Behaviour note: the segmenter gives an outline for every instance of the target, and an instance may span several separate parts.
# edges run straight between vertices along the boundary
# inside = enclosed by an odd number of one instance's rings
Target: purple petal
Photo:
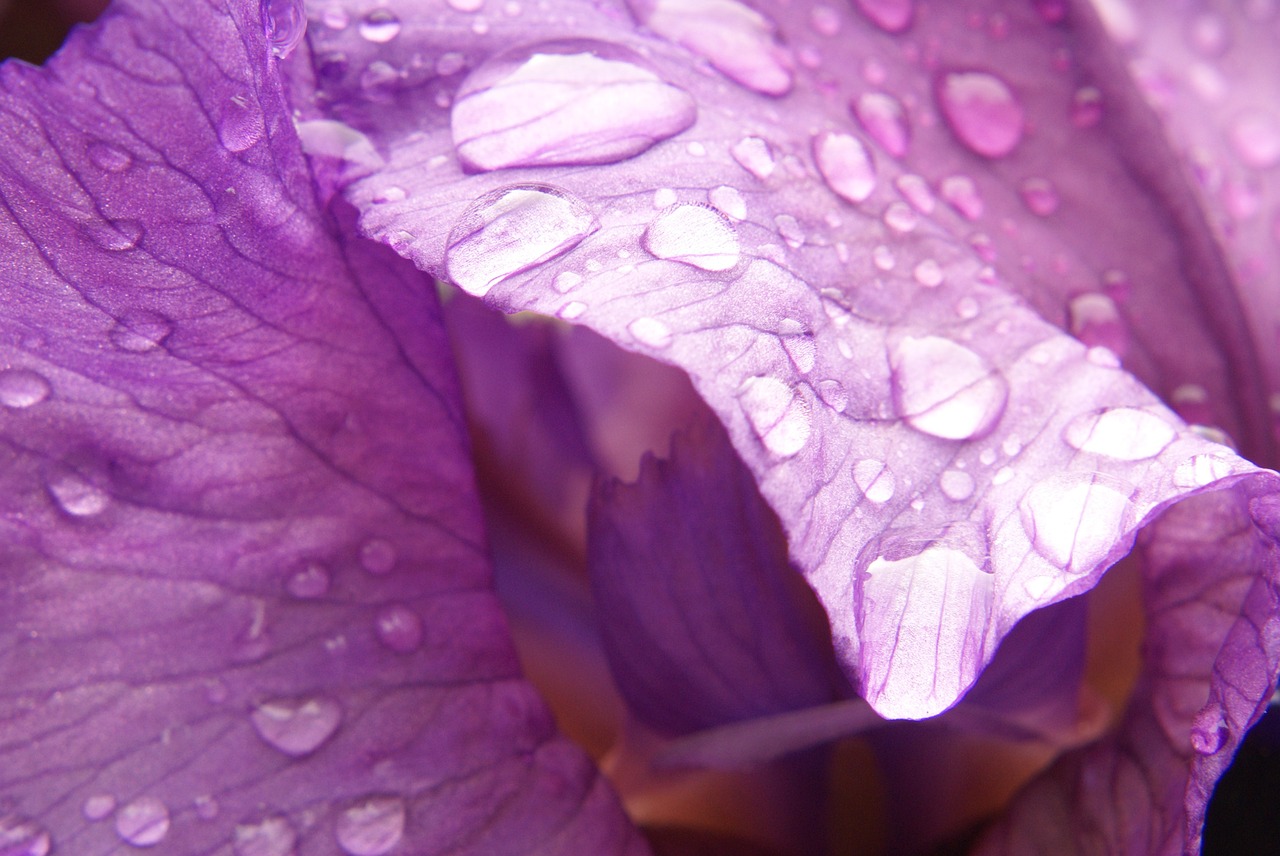
[[[94,28],[79,32],[45,71],[11,62],[2,69],[0,188],[5,293],[0,380],[5,594],[0,603],[0,824],[7,844],[32,852],[110,852],[127,844],[185,853],[632,852],[647,850],[584,754],[561,736],[516,663],[485,559],[456,381],[431,283],[385,249],[353,237],[350,209],[322,212],[288,115],[256,2],[223,7],[138,1],[118,5]]]

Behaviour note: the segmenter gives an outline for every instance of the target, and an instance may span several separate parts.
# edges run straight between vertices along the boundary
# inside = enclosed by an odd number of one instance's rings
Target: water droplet
[[[378,169],[384,165],[385,161],[365,134],[342,122],[325,119],[296,122],[295,126],[302,149],[305,153],[314,157],[329,157],[372,169]]]
[[[766,140],[758,137],[749,136],[741,139],[731,147],[730,152],[735,161],[754,176],[762,181],[766,180],[775,171],[776,163],[772,149]]]
[[[545,184],[523,184],[496,189],[479,198],[468,208],[450,234],[445,259],[450,280],[472,295],[483,296],[502,281],[567,253],[599,228],[599,223],[584,203],[571,194]]]
[[[451,113],[452,136],[459,159],[469,173],[524,166],[607,164],[631,158],[690,127],[698,117],[695,102],[684,90],[664,80],[642,57],[624,48],[593,40],[560,40],[523,47],[497,55],[472,71],[458,90]]]
[[[997,486],[1005,484],[1012,480],[1015,476],[1015,471],[1011,468],[1006,466],[1000,468],[992,477],[992,485]]]
[[[297,700],[282,699],[265,702],[257,706],[250,716],[253,726],[261,738],[272,747],[290,756],[303,756],[315,751],[334,734],[342,719],[342,709],[337,702],[328,698],[319,697]]]
[[[977,154],[990,158],[998,158],[1010,154],[1021,140],[1024,128],[1024,116],[1022,107],[1006,84],[994,75],[984,72],[955,72],[940,76],[936,86],[936,96],[943,115],[952,131],[961,142]]]
[[[902,105],[892,96],[882,93],[866,93],[858,98],[851,106],[855,117],[869,135],[887,152],[895,158],[901,158],[906,154],[910,140],[910,131]]]
[[[1102,455],[1123,461],[1136,461],[1155,457],[1177,438],[1175,430],[1166,420],[1155,414],[1134,408],[1118,407],[1080,415],[1069,422],[1064,431],[1063,438],[1068,445],[1080,451]]]
[[[573,320],[579,318],[587,311],[588,307],[586,304],[580,301],[570,301],[560,308],[557,312],[557,316],[565,320]]]
[[[1091,475],[1059,476],[1038,482],[1029,490],[1020,503],[1021,521],[1037,552],[1055,565],[1071,573],[1081,574],[1091,571],[1107,557],[1120,541],[1124,519],[1130,507],[1130,498],[1117,484],[1109,483],[1100,473]]]
[[[819,4],[811,10],[809,20],[811,27],[817,34],[830,37],[838,34],[841,26],[841,19],[838,12],[833,7]]]
[[[799,372],[807,373],[813,369],[816,361],[816,347],[813,335],[802,323],[794,319],[783,319],[778,325],[778,333],[784,349]]]
[[[664,211],[649,224],[642,236],[641,242],[645,249],[657,258],[681,262],[707,271],[726,271],[736,266],[740,258],[740,245],[736,230],[732,223],[716,209],[705,205],[681,204]]]
[[[217,800],[212,796],[207,794],[198,796],[193,801],[193,806],[197,816],[202,820],[211,821],[217,818],[220,812],[220,806]]]
[[[805,243],[806,235],[798,220],[790,214],[781,214],[774,217],[774,221],[778,234],[791,249],[798,249]]]
[[[305,36],[307,21],[303,0],[263,0],[261,8],[264,30],[273,55],[282,60],[289,56]]]
[[[1122,357],[1127,350],[1129,339],[1125,323],[1115,302],[1107,295],[1095,293],[1087,293],[1071,298],[1068,304],[1070,332],[1087,347],[1103,347]]]
[[[30,820],[14,814],[0,817],[0,856],[46,856],[51,852],[52,842],[49,833]]]
[[[1086,128],[1094,126],[1101,120],[1103,109],[1103,95],[1096,87],[1087,86],[1076,90],[1073,94],[1070,111],[1070,118],[1075,127]]]
[[[730,186],[722,185],[711,190],[708,197],[711,204],[732,219],[740,221],[744,220],[748,214],[746,204],[741,194],[736,188]]]
[[[941,267],[935,259],[925,259],[918,263],[913,270],[913,277],[920,285],[931,288],[941,285],[944,279],[944,274]]]
[[[120,219],[108,221],[96,221],[85,224],[84,230],[99,246],[108,251],[119,252],[135,249],[145,232],[142,224],[135,220]]]
[[[378,613],[375,619],[375,627],[378,637],[389,649],[401,653],[410,653],[418,649],[422,642],[424,633],[421,619],[417,613],[405,606],[396,604],[384,607]]]
[[[350,17],[346,10],[340,6],[332,5],[325,8],[321,15],[321,21],[327,27],[335,31],[340,31],[345,29],[350,23]]]
[[[172,334],[172,324],[169,319],[158,313],[143,309],[136,309],[128,312],[115,322],[108,335],[113,345],[121,350],[133,353],[144,353],[159,347]]]
[[[912,21],[914,9],[914,0],[854,0],[855,5],[866,17],[883,30],[892,33],[898,33],[907,29]]]
[[[1056,212],[1060,204],[1060,199],[1054,187],[1048,180],[1041,178],[1029,178],[1020,183],[1019,190],[1022,199],[1028,210],[1040,216],[1048,216]]]
[[[376,8],[367,13],[360,22],[358,29],[360,35],[368,41],[380,44],[389,42],[400,34],[402,25],[398,17],[387,8]]]
[[[1238,117],[1231,125],[1230,138],[1234,148],[1244,162],[1251,167],[1262,169],[1271,167],[1280,162],[1280,121],[1274,113],[1257,110],[1251,110]]]
[[[0,405],[13,409],[24,409],[46,401],[52,393],[51,385],[41,374],[25,369],[6,369],[0,372]]]
[[[956,315],[965,320],[970,320],[977,317],[980,313],[981,309],[977,300],[970,296],[965,296],[960,299],[955,306]]]
[[[168,808],[159,798],[144,795],[128,803],[117,812],[115,819],[115,829],[120,838],[127,843],[137,847],[149,847],[160,843],[168,833],[170,826],[170,817]]]
[[[309,563],[289,576],[285,584],[285,589],[291,596],[301,599],[310,599],[324,596],[329,590],[331,582],[329,573],[325,567],[317,563]]]
[[[225,104],[218,127],[219,140],[226,149],[232,152],[239,152],[249,149],[265,136],[265,128],[263,116],[257,104],[247,96],[238,95],[229,99]]]
[[[812,141],[813,156],[819,171],[827,185],[835,194],[852,203],[859,203],[866,200],[874,190],[877,182],[875,168],[870,155],[861,141],[852,135],[832,132],[824,132],[815,136]]]
[[[1207,486],[1236,472],[1232,460],[1217,455],[1207,454],[1197,454],[1179,464],[1175,471],[1173,479],[1175,485],[1182,488],[1195,488]]]
[[[916,211],[903,202],[894,202],[887,207],[882,215],[883,223],[894,231],[903,234],[911,232],[918,226],[919,217]]]
[[[233,845],[236,856],[294,856],[298,836],[287,818],[278,815],[266,818],[255,824],[244,824],[235,826]]]
[[[86,798],[82,806],[82,815],[89,821],[99,821],[109,816],[116,806],[115,798],[107,794],[97,794]]]
[[[961,470],[944,470],[939,479],[939,487],[945,496],[954,501],[963,501],[968,499],[973,495],[975,488],[975,481],[971,475]]]
[[[376,538],[370,540],[363,545],[360,551],[359,560],[361,567],[370,574],[381,575],[387,574],[393,570],[398,558],[395,549],[387,540]]]
[[[853,468],[853,475],[855,483],[868,501],[878,504],[882,504],[892,499],[896,489],[896,480],[893,474],[882,461],[871,459],[864,459],[857,462]]]
[[[390,796],[371,796],[347,808],[337,819],[335,826],[336,839],[340,847],[350,856],[381,856],[390,852],[402,839],[406,818],[406,807],[402,798]]]
[[[112,145],[102,142],[92,142],[87,149],[87,153],[91,161],[99,168],[107,172],[114,173],[122,172],[132,164],[132,157],[126,152]]]
[[[886,272],[894,269],[896,265],[896,260],[891,250],[886,245],[877,245],[872,252],[872,259],[873,263],[878,269]]]
[[[1215,703],[1210,703],[1197,713],[1193,720],[1190,735],[1192,747],[1198,754],[1205,755],[1217,754],[1227,744],[1230,734],[1222,708]]]
[[[672,334],[670,328],[663,322],[655,318],[642,317],[631,322],[627,328],[630,333],[638,342],[651,348],[660,349],[668,347],[672,341]]]
[[[662,37],[679,44],[710,62],[712,66],[739,84],[762,94],[778,96],[786,94],[793,86],[792,62],[788,54],[775,40],[775,23],[758,11],[734,0],[631,0],[631,7],[638,20]]]
[[[848,404],[848,394],[845,388],[839,381],[832,379],[824,379],[817,384],[817,392],[821,400],[829,407],[839,413],[843,413],[846,409]]]
[[[963,440],[981,436],[991,429],[1002,415],[1008,396],[1008,384],[1004,377],[977,353],[948,339],[928,336],[923,338],[906,337],[891,349],[890,358],[894,382],[894,402],[897,413],[910,425],[921,432],[944,439]]]
[[[764,376],[755,376],[744,381],[737,393],[739,401],[752,427],[763,444],[770,452],[781,457],[789,457],[799,452],[807,443],[812,430],[810,405],[803,395],[778,379]]]
[[[64,473],[50,479],[47,486],[50,495],[67,514],[76,517],[91,517],[100,514],[109,506],[110,498],[106,492],[73,473]]]
[[[477,11],[484,6],[484,0],[448,0],[448,5],[456,11],[467,13],[472,13]]]

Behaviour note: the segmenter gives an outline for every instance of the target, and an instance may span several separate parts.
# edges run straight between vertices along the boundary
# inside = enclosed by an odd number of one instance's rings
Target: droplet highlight
[[[0,856],[48,856],[52,849],[52,840],[49,833],[33,821],[15,814],[0,817]]]
[[[25,369],[7,369],[0,372],[0,405],[12,409],[25,409],[46,401],[52,393],[52,387],[45,377],[33,371]]]
[[[1003,413],[1008,395],[1008,384],[1003,375],[975,352],[948,339],[930,336],[904,338],[891,349],[890,358],[893,380],[893,398],[896,411],[910,426],[924,433],[944,439],[965,440],[982,436],[994,426]]]
[[[261,8],[264,30],[273,56],[279,59],[284,59],[292,53],[305,36],[307,21],[303,0],[263,0]]]
[[[402,27],[401,21],[391,10],[384,8],[376,8],[367,13],[361,20],[358,29],[359,34],[368,41],[377,44],[384,44],[394,39],[400,34]]]
[[[970,177],[963,175],[954,175],[943,178],[939,186],[939,192],[942,198],[953,208],[969,221],[976,221],[982,217],[985,206],[975,182]]]
[[[417,612],[403,605],[395,604],[381,608],[375,619],[375,630],[380,641],[388,648],[396,652],[405,654],[414,652],[420,647],[423,640],[424,632],[422,621]]]
[[[287,818],[280,816],[271,816],[257,823],[236,825],[233,835],[233,848],[236,856],[293,856],[298,841],[296,832]]]
[[[853,470],[854,482],[867,500],[876,504],[882,504],[892,500],[896,490],[896,479],[885,463],[874,459],[862,459],[855,464]]]
[[[1075,476],[1060,476],[1038,482],[1025,495],[1019,505],[1022,524],[1037,552],[1057,567],[1074,574],[1085,574],[1097,567],[1122,538],[1122,527],[1131,504],[1128,496],[1117,483],[1112,483],[1099,474]]]
[[[744,381],[737,393],[738,399],[751,426],[767,450],[780,457],[794,456],[808,443],[812,430],[812,416],[809,403],[802,394],[776,378],[756,375]]]
[[[309,754],[316,750],[334,734],[342,720],[342,709],[336,701],[323,697],[303,699],[281,699],[265,702],[257,706],[250,715],[253,726],[264,742],[286,755],[297,757]]]
[[[1119,407],[1076,416],[1064,429],[1063,438],[1068,445],[1080,451],[1097,454],[1123,461],[1137,461],[1155,457],[1176,439],[1176,431],[1166,420],[1155,414],[1135,408]]]
[[[93,517],[104,512],[110,503],[109,494],[74,473],[64,473],[55,476],[48,481],[47,488],[50,495],[65,513],[73,517],[84,518]]]

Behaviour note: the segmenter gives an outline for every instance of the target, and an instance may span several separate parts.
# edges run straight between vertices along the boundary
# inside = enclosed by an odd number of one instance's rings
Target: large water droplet
[[[375,619],[375,629],[380,641],[390,649],[400,653],[411,653],[419,648],[423,639],[423,629],[422,620],[416,612],[406,606],[395,604],[381,608]]]
[[[101,513],[109,506],[110,498],[106,492],[73,473],[63,473],[50,478],[47,484],[49,494],[66,513],[75,517],[92,517]]]
[[[776,168],[776,161],[771,147],[767,141],[759,137],[749,136],[738,140],[730,149],[730,153],[736,162],[758,179],[763,181],[769,178]]]
[[[802,394],[776,378],[758,376],[749,378],[739,388],[737,395],[749,422],[764,446],[772,453],[781,457],[789,457],[799,452],[807,443],[812,431],[810,404]]]
[[[14,409],[24,409],[46,401],[52,393],[51,385],[41,374],[25,369],[7,369],[0,372],[0,405]]]
[[[122,840],[136,847],[151,847],[161,842],[166,836],[170,827],[170,816],[168,808],[160,799],[150,796],[142,796],[128,803],[117,812],[115,819],[115,830]]]
[[[961,470],[945,470],[939,478],[939,486],[943,494],[948,498],[954,501],[963,501],[968,499],[973,495],[975,488],[975,480],[970,474]]]
[[[158,347],[172,334],[172,324],[169,319],[153,311],[142,309],[136,309],[128,312],[117,321],[108,334],[113,345],[121,350],[133,353],[145,353]]]
[[[1190,735],[1191,745],[1199,755],[1212,755],[1220,751],[1226,744],[1230,735],[1223,711],[1217,703],[1210,703],[1197,713],[1193,720]]]
[[[283,59],[289,56],[305,36],[307,21],[303,0],[263,0],[261,8],[264,29],[273,55],[278,58]]]
[[[367,40],[374,43],[381,44],[389,42],[400,34],[402,27],[400,19],[387,8],[376,8],[367,13],[362,19],[358,27],[359,34]]]
[[[901,158],[906,154],[910,140],[910,131],[902,105],[890,95],[872,92],[864,94],[850,105],[855,117],[869,135],[887,152],[895,158]]]
[[[306,755],[316,750],[334,734],[342,719],[342,709],[336,701],[323,697],[303,699],[282,699],[265,702],[256,707],[250,717],[255,730],[264,741],[279,751],[292,756]]]
[[[84,230],[99,246],[108,251],[119,252],[135,249],[145,232],[142,224],[135,220],[127,219],[106,221],[95,221],[85,224]]]
[[[896,490],[896,480],[893,474],[883,462],[875,459],[863,459],[854,464],[853,475],[855,483],[868,501],[878,504],[882,504],[892,499]]]
[[[643,317],[630,322],[627,329],[638,342],[651,348],[660,349],[668,347],[672,341],[672,333],[669,327],[660,320],[647,317]]]
[[[642,236],[642,244],[647,251],[657,258],[681,262],[707,271],[726,271],[736,266],[740,258],[740,246],[737,232],[731,221],[717,210],[705,205],[681,204],[665,210],[649,224]]]
[[[914,0],[854,0],[854,5],[870,20],[885,31],[892,33],[898,33],[907,29],[912,21],[914,9]]]
[[[1054,477],[1037,483],[1029,490],[1020,503],[1021,521],[1037,552],[1057,566],[1071,573],[1082,574],[1092,570],[1103,561],[1120,540],[1125,517],[1130,507],[1130,500],[1119,484],[1109,483],[1099,474]]]
[[[335,825],[335,832],[338,845],[350,856],[381,856],[390,852],[402,839],[406,818],[406,807],[402,798],[390,796],[371,796],[349,807],[340,814]]]
[[[792,63],[788,53],[775,41],[775,24],[760,12],[734,0],[630,0],[630,4],[638,19],[659,35],[681,45],[709,61],[714,67],[739,84],[763,94],[779,96],[789,92],[793,84]]]
[[[1086,86],[1076,90],[1073,94],[1070,110],[1070,118],[1075,127],[1086,128],[1094,126],[1101,120],[1103,111],[1103,97],[1100,91],[1096,87]]]
[[[1007,85],[989,72],[951,72],[941,76],[936,83],[936,97],[944,117],[952,131],[961,142],[977,154],[990,158],[1002,157],[1012,152],[1022,139],[1024,128],[1023,108]]]
[[[825,182],[835,194],[852,203],[864,202],[875,189],[877,180],[875,168],[870,156],[862,142],[852,135],[832,132],[823,132],[813,138],[812,145],[815,162]]]
[[[0,817],[0,856],[46,856],[52,851],[52,841],[48,832],[29,819],[13,814]]]
[[[288,819],[282,816],[272,816],[254,824],[237,825],[234,830],[233,848],[236,856],[293,856],[297,843],[297,835]]]
[[[519,48],[488,60],[468,76],[457,93],[451,113],[452,136],[459,159],[466,171],[478,172],[520,166],[603,164],[631,158],[690,127],[698,116],[694,100],[683,90],[667,82],[639,56],[621,47],[590,40],[563,40]]]
[[[469,207],[450,234],[445,260],[450,279],[470,294],[482,297],[501,281],[567,253],[599,228],[598,221],[582,201],[568,192],[543,184],[522,184],[497,189],[482,196]]]
[[[963,175],[953,175],[945,178],[941,181],[939,189],[941,197],[964,217],[969,220],[974,221],[982,217],[984,210],[984,204],[975,183],[970,177]]]
[[[981,436],[991,429],[1002,415],[1008,395],[1008,384],[1004,377],[977,353],[948,339],[929,336],[920,338],[906,337],[891,349],[890,358],[894,382],[894,403],[898,414],[910,425],[920,431],[940,438],[960,440]]]
[[[265,136],[265,126],[263,116],[257,104],[247,96],[237,95],[229,99],[224,106],[218,129],[219,140],[226,149],[233,152],[240,152],[252,147]]]
[[[1063,437],[1067,444],[1080,451],[1098,454],[1120,460],[1135,461],[1155,457],[1177,438],[1175,430],[1166,420],[1155,414],[1134,408],[1118,407],[1081,415],[1073,419],[1064,430]]]

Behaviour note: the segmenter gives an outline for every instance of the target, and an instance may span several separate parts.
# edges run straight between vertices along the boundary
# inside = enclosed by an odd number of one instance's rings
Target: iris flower
[[[1280,480],[1275,473],[1280,382],[1280,11],[1270,2],[837,0],[118,0],[39,69],[13,60],[0,77],[0,854],[630,854],[691,852],[916,852],[952,840],[979,854],[1198,852],[1208,796],[1272,694],[1280,664]]]

